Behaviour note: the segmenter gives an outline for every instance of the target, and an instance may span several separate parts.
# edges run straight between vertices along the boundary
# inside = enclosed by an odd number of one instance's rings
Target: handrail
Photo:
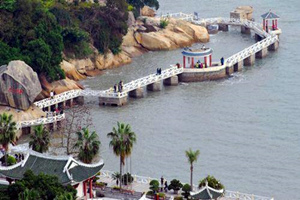
[[[25,121],[21,121],[17,123],[17,129],[23,128],[26,127],[37,126],[37,125],[53,123],[65,119],[65,113],[61,114],[60,114],[53,116],[46,117],[44,118],[40,118],[32,120]]]

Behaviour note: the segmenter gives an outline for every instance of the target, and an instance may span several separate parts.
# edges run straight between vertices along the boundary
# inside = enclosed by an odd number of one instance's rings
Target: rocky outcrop
[[[23,110],[27,110],[33,102],[36,97],[38,96],[42,89],[37,75],[32,69],[32,68],[22,61],[11,61],[8,65],[4,65],[0,67],[0,85],[1,89],[0,94],[0,104]]]
[[[141,10],[141,15],[143,16],[154,17],[155,15],[155,11],[151,8],[147,6],[144,6]]]
[[[81,80],[87,77],[81,73],[76,69],[75,65],[72,64],[64,60],[63,61],[61,64],[61,67],[64,71],[66,76],[71,79],[74,80],[79,81],[77,80]],[[83,70],[86,72],[86,69]]]
[[[59,94],[63,92],[75,89],[84,89],[84,87],[82,85],[75,81],[68,78],[56,81],[55,81],[51,83],[48,82],[45,76],[42,75],[38,78],[40,78],[40,82],[42,86],[42,92],[37,96],[36,101],[49,97],[52,90],[57,94]]]
[[[147,32],[142,32],[136,31],[134,34],[134,41],[128,35],[129,41],[132,41],[132,45],[136,47],[136,43],[140,44],[140,45],[148,50],[154,51],[161,50],[170,50],[182,47],[189,46],[196,42],[209,42],[209,35],[205,27],[198,26],[194,25],[188,22],[181,20],[170,19],[168,26],[164,29],[160,29],[159,31]],[[159,18],[147,18],[147,23],[151,23],[151,24],[155,25],[159,24]]]

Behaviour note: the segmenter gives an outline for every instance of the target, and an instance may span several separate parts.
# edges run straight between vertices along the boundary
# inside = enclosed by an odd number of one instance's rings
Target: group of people
[[[205,64],[202,63],[198,60],[194,67],[197,68],[205,68]]]
[[[123,91],[123,87],[124,85],[122,80],[119,80],[121,81],[117,84],[115,84],[113,88],[114,88],[114,92],[117,93],[118,92],[122,92]]]
[[[24,154],[21,154],[19,153],[14,155],[17,162],[21,162],[19,161],[24,160]]]
[[[164,192],[167,192],[168,190],[168,184],[166,180],[165,181],[162,175],[161,180],[161,191],[162,193],[164,189]]]
[[[161,68],[157,68],[156,73],[156,75],[161,75],[161,70],[162,72]]]

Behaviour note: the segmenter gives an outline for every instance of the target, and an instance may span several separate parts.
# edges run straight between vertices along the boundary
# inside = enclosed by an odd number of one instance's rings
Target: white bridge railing
[[[71,99],[75,98],[81,95],[81,90],[79,89],[76,90],[73,90],[67,91],[57,95],[54,95],[52,99],[50,98],[46,98],[40,101],[38,101],[34,103],[37,107],[42,108],[49,107],[49,106],[57,104],[65,101]]]
[[[226,66],[231,66],[239,62],[244,60],[246,58],[256,53],[272,44],[278,40],[277,36],[269,36],[263,40],[258,42],[251,46],[241,51],[226,59],[225,62]]]
[[[17,123],[17,129],[23,128],[26,127],[36,126],[42,124],[47,124],[52,123],[63,120],[64,118],[65,120],[65,114],[63,113],[64,114],[59,114],[54,116],[44,117],[46,118],[41,118],[33,120],[23,121]]]
[[[258,196],[258,195],[242,193],[234,191],[225,190],[225,195],[226,199],[239,200],[274,200],[274,198],[268,197]],[[132,175],[134,183],[145,184],[149,184],[151,180],[159,180],[155,178],[154,178],[136,175]],[[98,177],[108,178],[113,180],[113,176],[114,172],[107,170],[101,170],[100,176]],[[193,185],[194,189],[195,188],[199,187],[197,185]]]
[[[251,194],[241,193],[240,192],[230,191],[226,190],[225,192],[225,196],[227,199],[238,200],[274,200],[274,198],[270,197],[265,197]]]
[[[171,66],[171,68],[167,69],[162,71],[160,75],[155,74],[151,74],[145,77],[143,77],[125,84],[124,83],[123,91],[127,93],[138,88],[143,87],[156,82],[166,79],[171,77],[182,73],[183,72],[183,68],[177,68],[177,66]]]
[[[53,96],[53,98],[47,98],[40,101],[35,102],[34,104],[40,108],[43,108],[63,102],[67,100],[75,98],[81,96],[93,96],[111,98],[119,98],[126,97],[130,91],[134,90],[140,87],[143,87],[150,84],[179,74],[183,72],[183,68],[176,68],[178,67],[172,65],[171,68],[162,71],[160,75],[152,74],[149,75],[130,82],[125,84],[124,84],[122,92],[115,92],[114,93],[113,88],[111,88],[107,90],[98,90],[100,91],[94,90],[72,90],[56,95]]]

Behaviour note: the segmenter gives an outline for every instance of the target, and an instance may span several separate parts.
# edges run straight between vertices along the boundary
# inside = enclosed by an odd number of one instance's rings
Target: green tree
[[[178,193],[179,190],[183,187],[182,183],[178,180],[177,179],[173,179],[170,183],[168,187],[168,190],[174,190],[174,193]]]
[[[58,177],[51,175],[46,175],[42,173],[38,175],[35,175],[31,170],[27,170],[24,174],[23,178],[8,186],[6,193],[9,194],[10,199],[13,200],[19,199],[19,195],[19,194],[25,196],[27,195],[27,190],[30,191],[34,191],[36,192],[31,192],[39,196],[39,198],[35,198],[35,200],[42,200],[61,199],[60,196],[65,195],[69,192],[72,196],[74,200],[75,199],[77,191],[70,185],[66,186],[64,186],[59,182]],[[23,200],[21,196],[20,197]]]
[[[94,131],[90,134],[88,128],[82,128],[82,130],[77,132],[76,134],[77,134],[78,139],[75,145],[74,144],[74,148],[79,148],[79,152],[78,156],[79,160],[80,160],[85,163],[91,163],[96,154],[98,153],[100,148],[100,144],[101,144],[95,131]]]
[[[119,185],[119,181],[121,180],[121,176],[119,172],[116,172],[113,174],[112,175],[113,180],[116,180],[116,185]]]
[[[193,163],[197,161],[198,157],[200,154],[200,150],[193,151],[190,149],[187,151],[185,151],[186,156],[188,159],[189,164],[190,162],[190,173],[191,171],[190,178],[190,184],[192,191],[193,189]]]
[[[183,192],[182,194],[187,200],[190,195],[191,187],[189,184],[185,184],[186,185],[183,185],[182,190]]]
[[[136,141],[136,135],[131,129],[131,125],[118,122],[117,123],[117,128],[113,127],[113,131],[107,134],[108,138],[112,139],[111,140],[109,144],[110,148],[111,146],[115,155],[120,157],[120,174],[122,178],[122,166],[125,165],[125,158],[131,155],[133,145]],[[120,189],[122,186],[122,184],[120,180]]]
[[[27,187],[22,193],[19,193],[18,198],[18,200],[35,200],[39,199],[39,194],[36,190],[32,189],[29,190]]]
[[[208,175],[207,177],[201,180],[199,184],[199,188],[200,188],[206,185],[206,181],[208,184],[208,186],[218,190],[223,189],[224,189],[224,185],[218,180],[213,176]]]
[[[21,54],[20,49],[11,47],[5,43],[0,41],[0,66],[5,65],[7,65],[10,61],[15,60],[22,60],[26,62],[27,63],[29,62],[30,58]]]
[[[49,132],[43,125],[39,125],[35,127],[34,128],[34,134],[30,135],[31,141],[29,142],[29,146],[32,147],[33,150],[41,153],[47,152],[50,144],[50,137]]]
[[[4,148],[5,150],[5,162],[7,166],[7,153],[9,145],[9,143],[13,142],[15,140],[16,136],[16,132],[17,128],[16,126],[16,122],[13,121],[13,117],[11,114],[9,115],[6,113],[2,113],[4,114],[0,114],[0,142]]]
[[[0,0],[0,10],[5,9],[3,10],[13,11],[15,8],[15,4],[16,0]]]
[[[156,180],[151,180],[149,184],[150,186],[150,188],[149,188],[153,193],[153,194],[159,191],[159,182]]]

